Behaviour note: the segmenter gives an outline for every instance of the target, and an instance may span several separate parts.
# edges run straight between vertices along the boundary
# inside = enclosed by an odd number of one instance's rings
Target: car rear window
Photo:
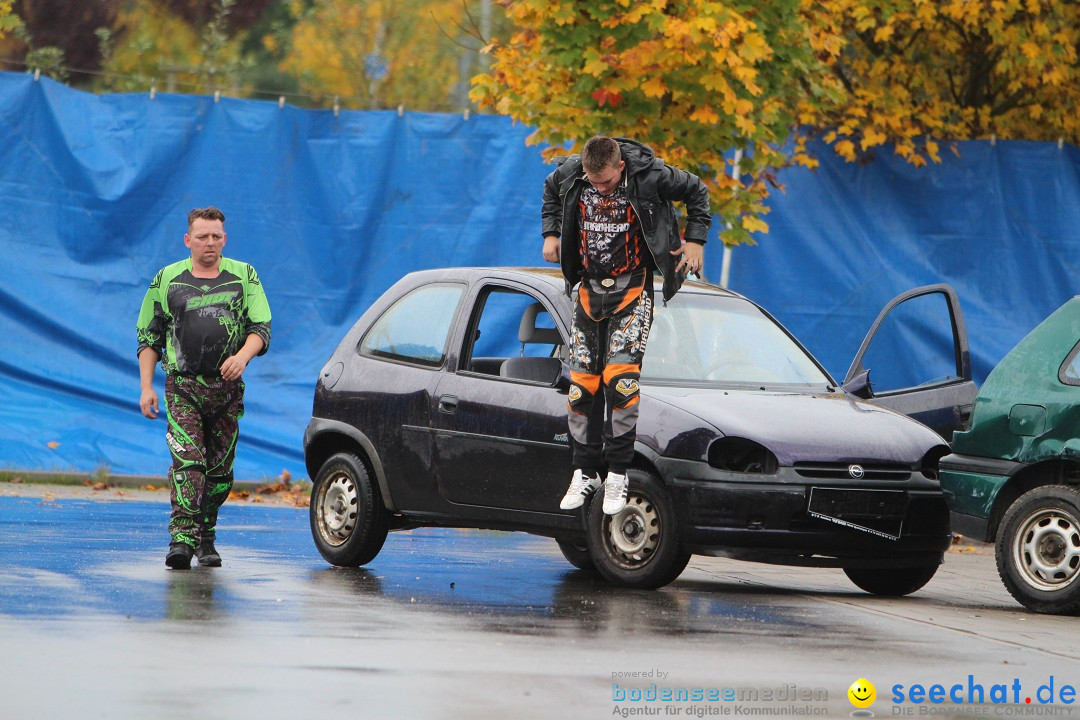
[[[445,359],[449,333],[456,310],[465,289],[465,285],[453,284],[433,284],[416,289],[401,298],[388,308],[366,333],[359,346],[361,354],[387,359],[413,363],[431,367],[441,366]]]
[[[1059,379],[1062,383],[1070,385],[1080,385],[1080,342],[1072,350],[1064,362],[1059,370]]]

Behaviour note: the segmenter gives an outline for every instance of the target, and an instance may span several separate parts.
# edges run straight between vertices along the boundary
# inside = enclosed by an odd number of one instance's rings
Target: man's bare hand
[[[231,381],[240,379],[246,367],[248,361],[239,355],[233,355],[226,359],[221,366],[220,371],[223,379]]]
[[[150,419],[155,419],[159,409],[159,397],[153,389],[142,390],[140,401],[140,409],[143,415]]]
[[[704,254],[703,244],[684,241],[680,248],[671,252],[672,255],[683,254],[676,267],[676,272],[683,274],[695,274],[700,277],[703,270]]]
[[[560,238],[556,236],[553,235],[545,237],[542,254],[545,261],[553,263],[558,263],[560,258]]]

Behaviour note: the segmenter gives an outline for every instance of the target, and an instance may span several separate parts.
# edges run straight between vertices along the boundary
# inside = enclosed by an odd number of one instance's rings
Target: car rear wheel
[[[939,564],[929,566],[906,568],[844,568],[844,573],[857,587],[871,594],[896,597],[908,595],[917,591],[926,585],[937,572]]]
[[[587,571],[595,571],[595,565],[590,555],[588,545],[585,543],[557,540],[558,547],[567,561],[576,568]]]
[[[339,453],[329,458],[322,466],[313,483],[309,515],[312,535],[320,554],[331,564],[344,567],[353,567],[367,564],[378,554],[387,537],[389,520],[378,489],[361,459],[352,453]]]
[[[602,511],[603,491],[598,491],[590,502],[588,513],[588,547],[597,571],[608,581],[617,585],[636,588],[655,589],[670,583],[683,571],[691,555],[684,551],[678,540],[677,523],[673,506],[660,480],[651,473],[633,468],[628,471],[629,488],[626,507],[616,515],[608,516]]]
[[[1050,485],[1033,489],[1019,497],[1004,514],[996,544],[997,569],[1005,586],[1015,599],[1034,612],[1057,614],[1080,614],[1080,490],[1068,486]]]

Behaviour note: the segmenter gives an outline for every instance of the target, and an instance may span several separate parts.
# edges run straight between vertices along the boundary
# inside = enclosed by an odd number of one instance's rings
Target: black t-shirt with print
[[[580,250],[586,276],[597,278],[613,278],[636,269],[643,264],[643,240],[642,231],[624,187],[620,185],[609,195],[604,195],[588,184],[582,192],[579,203],[579,234],[581,245]]]

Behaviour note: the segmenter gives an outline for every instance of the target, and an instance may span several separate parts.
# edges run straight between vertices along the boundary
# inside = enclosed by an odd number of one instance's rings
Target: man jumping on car
[[[603,512],[613,516],[625,508],[628,491],[627,470],[633,459],[638,411],[640,370],[653,315],[653,271],[662,273],[664,302],[676,293],[688,273],[702,273],[703,249],[711,219],[708,190],[698,177],[663,163],[649,147],[627,138],[591,137],[580,154],[569,157],[545,179],[542,210],[543,258],[549,262],[559,262],[574,304],[570,355],[571,385],[568,395],[568,420],[575,468],[569,488],[559,506],[566,511],[580,507],[601,485],[601,472],[606,467]],[[680,237],[673,201],[686,203],[685,243]],[[606,409],[602,430],[592,411],[602,385]]]

